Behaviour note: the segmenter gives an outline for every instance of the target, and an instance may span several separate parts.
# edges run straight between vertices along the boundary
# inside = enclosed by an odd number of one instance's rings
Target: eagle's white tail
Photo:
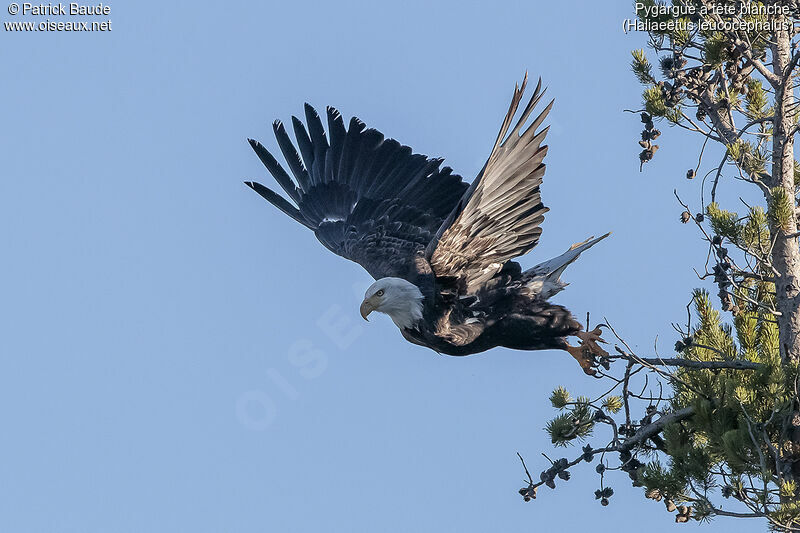
[[[527,285],[538,293],[545,299],[549,298],[562,290],[568,285],[559,279],[564,270],[579,257],[581,253],[591,247],[598,242],[609,236],[610,232],[597,238],[591,237],[585,241],[578,243],[572,245],[569,250],[559,256],[539,264],[524,272],[530,279]]]

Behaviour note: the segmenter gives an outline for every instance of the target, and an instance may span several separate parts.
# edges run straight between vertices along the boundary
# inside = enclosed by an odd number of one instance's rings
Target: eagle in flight
[[[374,310],[388,315],[408,341],[448,355],[461,356],[482,352],[498,346],[522,350],[563,349],[572,355],[588,375],[596,374],[596,356],[608,355],[599,345],[601,330],[585,331],[567,309],[548,300],[567,285],[559,278],[566,267],[608,234],[573,245],[566,253],[524,271],[513,259],[532,250],[539,240],[546,209],[540,195],[547,146],[543,144],[548,128],[540,128],[552,106],[553,100],[527,126],[528,120],[542,97],[541,79],[512,129],[527,83],[527,76],[517,88],[486,164],[470,185],[442,164],[443,160],[423,156],[352,117],[347,128],[338,110],[327,107],[328,135],[315,108],[305,104],[306,125],[292,116],[296,148],[280,120],[273,123],[274,132],[291,176],[260,142],[248,140],[257,155],[288,196],[288,200],[260,183],[249,181],[245,183],[288,216],[312,230],[321,243],[336,254],[360,264],[376,280],[367,290],[359,311],[365,320]],[[566,339],[575,335],[581,343],[573,346]]]

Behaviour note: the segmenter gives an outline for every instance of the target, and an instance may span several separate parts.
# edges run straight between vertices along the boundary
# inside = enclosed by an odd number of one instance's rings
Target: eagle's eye
[[[377,291],[376,294],[378,297],[382,297],[384,294],[384,289],[381,289]]]

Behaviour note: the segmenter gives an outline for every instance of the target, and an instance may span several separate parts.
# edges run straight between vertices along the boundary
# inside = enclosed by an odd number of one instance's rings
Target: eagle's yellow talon
[[[592,376],[596,375],[597,358],[608,357],[608,353],[597,344],[607,342],[601,337],[602,331],[599,326],[593,330],[588,332],[582,331],[577,332],[575,336],[579,338],[582,343],[578,346],[567,346],[566,350],[572,357],[576,359],[585,373]]]
[[[596,374],[596,368],[595,370],[596,363],[595,358],[584,344],[579,346],[567,346],[566,350],[572,357],[576,359],[586,375],[595,376]]]

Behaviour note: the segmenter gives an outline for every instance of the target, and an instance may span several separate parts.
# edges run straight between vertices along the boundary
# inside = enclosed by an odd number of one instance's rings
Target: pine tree
[[[670,4],[647,0],[636,3],[636,15],[649,37],[648,50],[633,50],[631,68],[642,87],[642,109],[635,111],[642,121],[640,169],[657,155],[660,123],[698,137],[698,156],[684,178],[697,179],[699,206],[693,209],[679,197],[682,223],[691,223],[709,246],[701,286],[692,293],[693,314],[678,331],[674,358],[646,357],[636,354],[612,328],[618,342],[616,352],[601,362],[600,375],[612,383],[611,389],[600,398],[572,397],[564,387],[554,390],[550,401],[559,412],[546,428],[555,446],[566,446],[607,435],[600,447],[585,444],[577,458],[555,460],[536,482],[525,467],[529,482],[520,492],[526,500],[535,499],[538,487],[570,479],[570,468],[598,459],[600,486],[594,497],[607,506],[614,491],[607,484],[610,470],[620,470],[651,499],[662,501],[678,522],[705,521],[717,516],[762,517],[773,530],[800,531],[800,251],[798,244],[798,202],[800,170],[794,158],[793,139],[798,130],[800,103],[795,94],[800,73],[800,3],[795,1],[715,2],[708,0],[675,0]],[[763,205],[725,206],[716,198],[719,187],[756,187],[763,197]],[[661,380],[663,393],[656,395],[638,393],[642,378]],[[722,160],[706,161],[717,146]]]

